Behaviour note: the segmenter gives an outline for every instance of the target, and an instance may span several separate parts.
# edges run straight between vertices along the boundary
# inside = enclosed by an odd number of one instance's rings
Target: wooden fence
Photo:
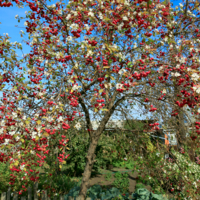
[[[54,199],[52,200],[57,200],[59,199],[55,196],[52,198],[48,197],[47,195],[47,191],[45,190],[44,189],[41,193],[41,197],[40,194],[38,196],[38,183],[37,181],[34,185],[33,192],[31,187],[28,187],[28,197],[25,196],[21,196],[21,199],[21,200],[47,200]],[[9,188],[7,192],[3,192],[1,195],[1,200],[16,200],[20,199],[18,196],[19,196],[17,192],[11,192],[11,188]],[[64,200],[64,196],[60,196],[60,200]],[[13,193],[13,195],[10,194]]]
[[[13,192],[13,195],[11,195],[12,191],[11,193],[11,188],[9,188],[7,192],[3,192],[1,195],[1,200],[21,200],[19,199],[24,200],[64,200],[64,197],[66,194],[59,197],[59,198],[55,196],[50,198],[50,197],[47,196],[47,192],[46,190],[42,190],[41,192],[41,196],[40,197],[40,193],[37,192],[38,188],[38,183],[37,181],[34,185],[33,192],[31,187],[28,187],[28,197],[26,196],[21,196],[21,198],[19,198],[19,196],[17,192]],[[74,200],[74,197],[68,197],[68,200]],[[91,198],[89,197],[87,197],[86,200],[91,200]]]

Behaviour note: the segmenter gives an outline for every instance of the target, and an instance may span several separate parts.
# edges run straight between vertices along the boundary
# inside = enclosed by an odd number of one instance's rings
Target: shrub
[[[172,150],[172,152],[176,157],[176,163],[171,162],[170,159],[164,160],[163,157],[162,153],[158,156],[157,156],[159,160],[156,161],[158,162],[151,163],[152,158],[151,157],[155,157],[156,156],[156,152],[151,154],[150,159],[145,162],[144,160],[138,161],[138,166],[142,169],[140,170],[139,171],[139,177],[138,181],[143,181],[144,184],[148,182],[151,187],[155,189],[160,190],[161,194],[163,191],[168,192],[175,194],[179,194],[180,192],[179,198],[181,194],[184,198],[188,196],[194,196],[199,193],[198,189],[200,180],[200,176],[199,172],[200,170],[200,166],[190,161],[189,156],[176,152]],[[152,164],[154,165],[154,169],[150,169],[149,166],[152,166]],[[160,185],[160,188],[156,187]],[[186,192],[189,191],[190,193]],[[149,173],[150,170],[150,175]]]
[[[0,162],[0,195],[2,192],[6,192],[8,189],[10,185],[9,186],[10,179],[10,175],[11,171],[9,170],[9,166],[6,162],[6,164],[2,162]]]
[[[126,151],[128,151],[130,147],[130,144],[128,147],[127,143],[127,139],[123,138],[121,137],[123,136],[117,136],[117,139],[115,140],[114,141],[112,137],[107,137],[107,136],[103,134],[100,138],[98,143],[97,146],[95,154],[96,154],[96,159],[95,157],[96,162],[94,163],[93,170],[97,173],[101,172],[100,171],[100,167],[106,169],[108,165],[113,163],[115,161],[123,158],[127,156]],[[89,148],[89,136],[86,134],[77,134],[70,138],[69,143],[68,141],[68,146],[70,149],[69,154],[71,155],[67,158],[66,163],[63,167],[64,172],[70,176],[80,177],[84,171],[86,160],[87,149]]]

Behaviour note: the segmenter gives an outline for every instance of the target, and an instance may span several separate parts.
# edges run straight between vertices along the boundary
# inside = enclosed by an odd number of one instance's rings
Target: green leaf
[[[152,1],[150,0],[147,2],[147,6],[149,9],[149,7],[152,3]]]
[[[150,42],[154,42],[154,40],[150,38],[149,39]]]
[[[163,3],[164,4],[166,5],[168,3],[166,2],[168,1],[164,0]]]
[[[108,64],[109,62],[109,66],[112,62],[112,59],[109,59]]]
[[[129,62],[127,66],[130,67],[132,67],[132,62]]]
[[[24,122],[27,124],[29,124],[31,122],[27,120],[27,121]]]

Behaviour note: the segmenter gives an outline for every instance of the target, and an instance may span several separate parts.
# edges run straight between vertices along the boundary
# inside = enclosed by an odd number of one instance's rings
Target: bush
[[[139,172],[139,176],[138,182],[142,182],[141,181],[145,184],[147,183],[152,187],[154,191],[158,192],[163,193],[163,191],[168,192],[175,194],[179,194],[183,196],[184,198],[188,196],[194,196],[199,193],[199,189],[200,176],[199,172],[200,170],[200,166],[190,161],[189,156],[176,152],[172,150],[172,152],[176,157],[176,163],[170,162],[170,159],[165,160],[161,157],[163,157],[162,153],[158,156],[157,156],[159,160],[156,161],[158,162],[151,163],[152,158],[151,157],[155,157],[156,152],[151,154],[150,159],[145,162],[146,161],[138,161],[138,165],[139,167],[143,166],[141,172]],[[148,167],[154,165],[154,169],[153,170]],[[190,195],[188,192],[186,191],[190,191]],[[149,173],[150,170],[150,175]],[[190,183],[192,184],[187,184]]]
[[[2,162],[0,162],[0,194],[3,192],[7,192],[7,191],[10,186],[9,184],[10,180],[10,175],[11,171],[9,169],[9,165]]]
[[[62,174],[58,175],[55,174],[51,176],[50,181],[48,175],[49,174],[46,174],[42,176],[41,175],[39,179],[38,190],[47,190],[47,194],[48,194],[52,195],[56,193],[62,195],[63,195],[69,192],[70,189],[75,186],[77,182],[71,178],[67,176]],[[50,182],[51,188],[48,188],[47,185],[49,185]],[[52,190],[53,188],[53,192]]]
[[[67,164],[63,165],[63,173],[65,173],[70,176],[75,177],[82,177],[82,174],[84,171],[87,159],[86,160],[87,151],[89,147],[89,138],[87,137],[82,136],[78,135],[75,135],[74,137],[69,140],[68,145],[70,149],[69,154],[71,155],[66,159],[66,163]],[[100,168],[99,164],[102,164],[98,162],[95,162],[93,168],[96,172],[100,172]],[[101,145],[98,145],[96,151],[101,151]]]
[[[126,151],[130,150],[130,145],[127,145],[127,139],[123,138],[121,137],[123,136],[117,136],[117,139],[115,140],[114,141],[112,137],[107,137],[105,134],[101,135],[101,136],[97,145],[96,152],[95,151],[96,157],[95,159],[96,161],[93,166],[93,170],[97,173],[99,173],[101,167],[105,169],[107,169],[108,165],[112,164],[113,162],[121,160],[125,157],[127,157]],[[66,163],[67,164],[63,165],[63,172],[70,176],[78,177],[82,177],[86,163],[86,159],[87,151],[89,147],[89,137],[86,133],[86,135],[82,134],[77,134],[70,138],[69,143],[68,141],[68,146],[70,149],[69,154],[71,155],[66,159]],[[120,143],[118,141],[119,139]]]

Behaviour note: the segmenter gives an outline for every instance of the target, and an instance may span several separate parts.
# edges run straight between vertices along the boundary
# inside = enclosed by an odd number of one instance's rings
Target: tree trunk
[[[90,137],[90,143],[87,155],[86,157],[87,161],[83,175],[82,181],[80,189],[78,198],[75,199],[80,200],[85,200],[89,181],[91,174],[94,162],[96,161],[95,158],[96,157],[95,152],[98,142],[99,139],[104,130],[107,123],[110,118],[114,112],[117,106],[125,100],[125,96],[119,99],[114,103],[115,100],[117,95],[117,91],[115,91],[113,95],[111,100],[107,106],[108,110],[107,112],[100,123],[100,124],[97,130],[95,131],[91,131],[92,129],[92,125],[90,119],[89,113],[86,107],[82,98],[80,97],[79,96],[78,100],[82,107],[85,113],[87,125],[87,127]]]
[[[184,109],[179,107],[178,109],[179,111],[178,110],[178,115],[176,117],[176,130],[177,134],[176,132],[177,143],[178,151],[181,151],[181,148],[184,148],[184,145],[186,141],[186,131],[187,133],[186,127],[184,121]],[[179,90],[177,85],[174,85],[174,95],[175,95],[179,94]]]
[[[84,170],[82,182],[81,184],[78,198],[75,199],[80,200],[85,200],[88,186],[89,180],[91,176],[91,172],[93,167],[94,162],[96,161],[95,158],[96,157],[95,152],[96,148],[98,143],[99,137],[95,139],[94,137],[93,137],[89,147],[88,152],[86,158],[87,158],[87,162]]]
[[[184,122],[184,115],[182,110],[180,110],[179,114],[177,116],[177,126],[178,130],[177,141],[178,144],[177,144],[179,152],[182,149],[180,148],[184,148],[184,145],[186,141],[186,132],[187,132]]]
[[[187,139],[189,140],[187,144],[189,148],[188,149],[188,154],[191,161],[191,162],[195,162],[195,143],[194,142],[189,139],[191,138]]]

